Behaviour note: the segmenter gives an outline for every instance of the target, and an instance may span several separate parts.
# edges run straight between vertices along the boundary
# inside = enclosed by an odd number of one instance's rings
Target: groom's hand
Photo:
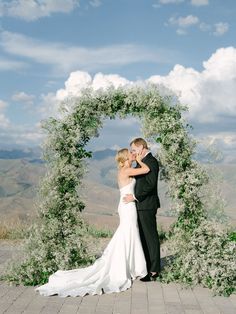
[[[133,202],[135,200],[133,195],[131,194],[127,194],[123,197],[123,201],[126,203]]]

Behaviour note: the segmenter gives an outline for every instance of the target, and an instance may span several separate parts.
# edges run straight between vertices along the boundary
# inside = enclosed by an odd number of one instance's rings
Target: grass
[[[162,225],[158,225],[157,227],[159,238],[159,240],[161,244],[167,240],[168,238],[168,231],[164,230]]]
[[[87,230],[89,235],[93,237],[94,238],[111,238],[113,235],[115,233],[110,230],[106,229],[98,228],[92,225],[88,225],[88,229]],[[158,232],[160,243],[162,243],[166,241],[168,237],[168,231],[164,230],[162,226],[163,225],[158,225]]]
[[[3,240],[10,240],[23,239],[27,236],[28,232],[29,224],[27,223],[22,222],[20,219],[14,218],[14,219],[3,221],[0,222],[0,239]]]
[[[14,218],[13,219],[0,222],[0,240],[18,240],[26,238],[28,234],[28,230],[31,224],[22,222],[20,219]],[[88,225],[87,229],[88,235],[92,237],[93,238],[111,238],[113,234],[114,233],[110,230],[101,228],[98,228],[92,225]]]
[[[111,238],[113,236],[113,232],[110,230],[106,229],[98,228],[92,225],[88,225],[87,232],[88,230],[88,234],[94,238]]]
[[[22,222],[20,219],[15,218],[10,220],[0,222],[0,240],[18,240],[26,238],[28,234],[28,230],[30,225],[29,222],[27,223]],[[97,239],[102,238],[110,238],[113,236],[114,232],[108,229],[100,228],[97,227],[93,225],[88,225],[87,228],[88,235],[92,237]],[[160,242],[162,243],[166,240],[168,236],[168,232],[163,229],[162,225],[158,225],[158,231]]]
[[[92,225],[88,225],[88,229],[87,230],[89,235],[90,235],[95,238],[111,238],[113,235],[115,233],[110,230],[106,229],[98,228]],[[167,231],[163,229],[162,225],[158,225],[157,230],[158,228],[158,231],[159,239],[161,243],[167,240],[168,234],[168,232]]]

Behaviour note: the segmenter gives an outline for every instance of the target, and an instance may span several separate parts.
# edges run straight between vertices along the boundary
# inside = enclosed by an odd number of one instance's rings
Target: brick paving
[[[11,286],[4,282],[0,282],[0,313],[13,314],[38,314],[36,313],[51,314],[57,313],[64,314],[236,314],[236,294],[229,296],[231,297],[212,296],[212,292],[208,288],[197,287],[193,289],[187,289],[183,288],[178,284],[165,284],[157,282],[151,282],[145,283],[135,280],[131,289],[121,293],[106,294],[99,296],[72,297],[62,298],[57,296],[45,297],[41,296],[34,291],[35,287]],[[6,245],[0,245],[0,271],[3,271],[3,266],[11,257],[15,249]]]

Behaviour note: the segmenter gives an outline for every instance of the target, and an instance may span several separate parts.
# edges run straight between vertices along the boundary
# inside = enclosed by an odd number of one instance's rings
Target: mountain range
[[[46,169],[45,164],[41,157],[42,153],[40,147],[25,149],[0,149],[0,220],[19,219],[23,220],[28,219],[34,219],[37,209],[35,203],[35,199],[39,182],[43,178]],[[86,205],[86,208],[83,214],[87,219],[95,224],[107,225],[109,227],[115,227],[118,221],[117,208],[119,197],[118,187],[116,181],[116,164],[114,158],[117,151],[110,149],[107,149],[93,152],[92,158],[87,161],[87,172],[83,181],[83,186],[79,192]],[[236,197],[235,193],[236,189],[236,164],[227,164],[219,163],[211,166],[211,172],[214,168],[221,178],[220,189],[223,197],[227,200],[226,213],[232,219],[236,221]],[[170,201],[166,195],[167,185],[163,181],[159,181],[159,193],[162,207],[158,210],[159,219],[166,220],[174,221],[170,211]]]

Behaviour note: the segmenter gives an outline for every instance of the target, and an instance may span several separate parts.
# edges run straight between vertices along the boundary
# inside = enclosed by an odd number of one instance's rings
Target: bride
[[[101,257],[96,260],[93,265],[83,268],[68,270],[59,270],[50,276],[48,283],[38,287],[36,291],[45,296],[55,295],[56,294],[62,297],[71,296],[83,296],[87,294],[93,295],[97,294],[117,292],[123,291],[131,287],[132,280],[138,277],[145,277],[147,274],[146,263],[140,239],[137,218],[135,202],[126,203],[122,200],[125,195],[134,193],[135,180],[135,176],[148,173],[150,168],[141,161],[141,157],[138,153],[136,160],[140,167],[136,169],[132,168],[132,156],[128,149],[125,148],[118,151],[116,158],[118,166],[118,183],[120,191],[120,199],[118,209],[120,223],[115,233],[103,253]]]

